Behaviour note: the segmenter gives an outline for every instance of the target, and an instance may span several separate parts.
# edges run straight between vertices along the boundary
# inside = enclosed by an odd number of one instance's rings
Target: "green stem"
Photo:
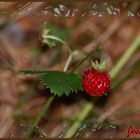
[[[98,47],[94,47],[82,60],[72,69],[72,73],[73,72],[83,64],[93,53]]]
[[[132,44],[120,59],[110,72],[111,79],[112,78],[114,78],[119,72],[128,60],[132,55],[138,48],[139,46],[140,48],[140,35],[138,35],[138,36],[134,41]]]
[[[47,101],[45,105],[44,105],[42,110],[40,114],[36,117],[34,124],[28,129],[27,130],[26,136],[29,137],[31,137],[32,134],[38,124],[41,120],[46,114],[49,108],[49,107],[53,101],[54,99],[54,97],[50,97]]]
[[[72,60],[73,55],[71,53],[68,58],[66,63],[65,64],[63,71],[66,72]]]
[[[43,35],[43,38],[56,40],[57,41],[61,43],[67,48],[69,53],[71,54],[73,52],[69,46],[68,46],[66,42],[59,38],[54,36],[48,35]]]
[[[69,58],[68,56],[67,62],[66,62],[63,70],[64,72],[67,71],[68,68],[72,60],[73,55],[73,51],[72,50],[68,45],[66,42],[59,38],[55,36],[47,35],[43,35],[43,38],[56,40],[57,41],[63,44],[67,49],[69,53]]]
[[[70,128],[66,133],[64,137],[65,138],[70,138],[74,135],[77,130],[81,125],[81,121],[83,121],[86,117],[88,113],[89,115],[89,113],[93,107],[93,104],[89,103],[87,103],[86,106],[86,108],[85,108],[81,111],[77,117],[77,119],[72,126],[74,126]]]
[[[117,63],[114,67],[110,73],[111,74],[111,78],[114,78],[125,64],[136,50],[139,46],[140,48],[140,34],[134,41],[130,47]],[[82,122],[88,115],[91,111],[92,109],[93,111],[94,104],[90,102],[88,102],[83,109],[79,114],[79,117],[78,115],[77,119],[72,125],[66,133],[64,137],[66,138],[70,138],[74,136],[77,131],[80,127]],[[85,57],[79,64],[80,64],[79,66],[85,61]],[[121,63],[122,60],[123,66]],[[77,66],[76,68],[78,68]],[[116,69],[118,70],[115,70]]]

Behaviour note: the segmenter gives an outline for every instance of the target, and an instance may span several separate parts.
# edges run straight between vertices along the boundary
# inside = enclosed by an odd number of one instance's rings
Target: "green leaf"
[[[66,95],[68,96],[71,92],[77,92],[78,90],[82,90],[81,80],[80,76],[74,73],[68,73],[56,71],[49,71],[49,72],[45,74],[41,77],[41,81],[43,84],[45,86],[50,89],[51,93],[55,94],[53,95],[58,95],[59,97],[65,94]]]
[[[42,39],[43,43],[44,43],[50,46],[50,47],[60,45],[60,42],[56,40],[52,39],[44,38],[44,36],[49,35],[54,36],[62,40],[64,40],[68,39],[68,38],[70,34],[70,29],[66,27],[63,27],[60,31],[60,27],[59,29],[56,25],[48,23],[45,23],[43,26],[42,37],[43,41]]]
[[[20,74],[26,75],[31,74],[29,75],[36,74],[40,74],[41,78],[42,79],[40,79],[43,84],[45,87],[50,89],[51,93],[55,94],[53,95],[58,95],[59,97],[65,94],[66,95],[68,96],[71,92],[76,92],[80,90],[82,90],[81,80],[81,76],[80,74],[76,74],[72,72],[70,73],[62,72],[58,71],[54,71],[38,70],[22,70],[17,72]]]

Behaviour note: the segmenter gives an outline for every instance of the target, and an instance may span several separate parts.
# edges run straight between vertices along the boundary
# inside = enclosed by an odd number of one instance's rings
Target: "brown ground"
[[[38,3],[32,3],[32,8],[29,13],[26,8],[14,12],[14,10],[19,5],[16,3],[4,3],[0,5],[0,9],[11,10],[1,16],[0,17],[0,85],[0,137],[24,137],[25,132],[32,122],[34,118],[40,111],[43,105],[50,95],[49,90],[46,90],[39,82],[37,76],[26,76],[15,74],[15,70],[26,69],[37,69],[58,70],[62,70],[67,58],[66,51],[64,48],[60,47],[51,49],[46,46],[43,46],[39,37],[41,33],[41,27],[44,21],[53,22],[58,26],[65,25],[71,29],[71,35],[68,42],[72,44],[73,48],[80,50],[81,52],[85,54],[89,52],[93,46],[100,42],[103,49],[103,54],[107,63],[107,69],[110,70],[120,57],[128,48],[133,41],[140,32],[140,21],[139,17],[127,17],[122,14],[121,16],[92,17],[90,16],[84,17],[79,20],[78,16],[69,18],[63,18],[63,20],[59,18],[49,17],[37,14],[43,12],[44,7],[46,7],[45,3],[40,2]],[[127,137],[127,131],[129,127],[140,128],[140,101],[139,103],[140,95],[140,78],[139,71],[120,84],[111,94],[107,99],[104,105],[100,107],[98,106],[93,109],[90,115],[86,120],[97,117],[97,121],[102,122],[97,130],[94,129],[94,124],[91,120],[90,124],[84,123],[82,127],[78,131],[76,135],[87,138],[96,137]],[[37,128],[38,134],[34,135],[37,136],[44,137],[44,133],[48,133],[48,137],[62,137],[65,129],[70,126],[70,122],[74,119],[74,115],[81,110],[82,99],[89,100],[89,98],[82,95],[71,95],[70,97],[58,98],[57,97],[53,104],[50,108],[47,117],[41,121]],[[132,57],[118,77],[121,78],[125,72],[129,70],[129,66],[133,64],[136,60],[140,59],[140,51],[138,50]],[[84,69],[90,66],[90,61],[87,61],[80,67],[79,72],[83,72]],[[80,57],[75,57],[70,68],[80,60]],[[99,57],[101,55],[97,54],[96,56],[92,56],[91,60]],[[140,137],[140,135],[133,135],[129,137]],[[23,12],[23,14],[19,15],[17,14]],[[13,16],[9,17],[11,13]]]

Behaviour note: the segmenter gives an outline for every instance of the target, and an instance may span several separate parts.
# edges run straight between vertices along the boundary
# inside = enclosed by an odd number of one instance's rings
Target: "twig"
[[[99,124],[103,123],[105,120],[115,112],[117,112],[117,110],[118,110],[128,102],[128,100],[123,101],[125,100],[122,100],[122,101],[118,103],[118,102],[114,105],[112,106],[114,107],[112,107],[98,118],[96,122],[97,126],[96,124],[96,127],[100,125]]]
[[[53,101],[54,99],[54,97],[50,97],[47,101],[45,105],[44,105],[42,110],[40,114],[36,117],[34,124],[28,129],[27,130],[26,136],[28,137],[32,137],[31,136],[36,127],[40,121],[44,116],[45,114],[46,116],[46,112],[47,112],[49,107]]]
[[[122,15],[122,17],[119,21],[118,19],[114,20],[114,22],[109,26],[111,27],[107,28],[107,30],[103,32],[100,36],[85,46],[83,51],[87,52],[88,51],[92,48],[96,46],[100,45],[106,41],[106,40],[110,38],[110,35],[111,37],[113,33],[119,28],[121,23],[122,23],[124,15],[123,17]]]
[[[12,17],[16,15],[18,13],[24,10],[29,7],[32,3],[33,2],[28,2],[28,3],[24,5],[20,8],[13,12],[10,16]]]

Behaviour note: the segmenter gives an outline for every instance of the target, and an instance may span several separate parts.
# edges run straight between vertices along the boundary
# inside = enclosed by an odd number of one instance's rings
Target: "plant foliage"
[[[68,73],[59,71],[39,71],[29,70],[25,70],[23,71],[19,71],[19,73],[24,74],[40,74],[41,78],[40,77],[41,82],[45,87],[50,89],[51,93],[60,97],[60,96],[64,95],[64,94],[68,96],[70,93],[80,91],[78,90],[82,90],[81,79],[80,75],[76,74],[72,72]]]
[[[46,23],[43,25],[42,36],[42,42],[45,44],[49,45],[49,47],[51,47],[56,46],[61,44],[61,43],[53,39],[49,39],[44,37],[48,35],[54,36],[62,40],[64,40],[68,39],[68,38],[70,34],[70,29],[66,27],[63,27],[60,31],[60,27],[59,29],[56,25],[48,23]]]

